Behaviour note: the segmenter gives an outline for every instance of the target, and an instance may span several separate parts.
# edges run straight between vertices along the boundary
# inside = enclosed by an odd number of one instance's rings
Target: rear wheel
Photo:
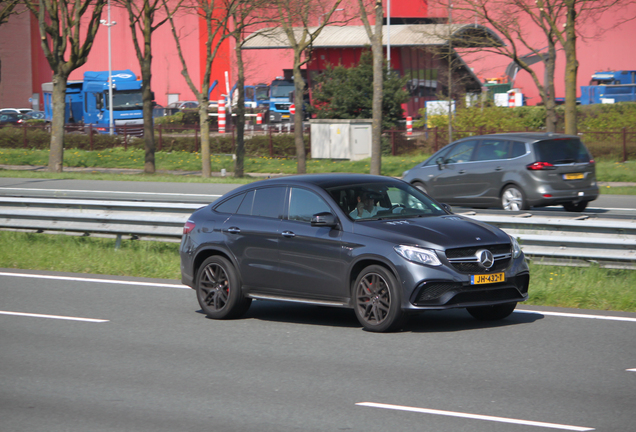
[[[508,303],[488,306],[470,307],[466,310],[475,318],[479,320],[486,321],[491,321],[500,320],[505,318],[509,316],[514,310],[516,308],[517,302]]]
[[[404,323],[404,313],[401,308],[401,290],[393,274],[383,267],[378,265],[371,265],[364,269],[357,278],[353,288],[354,307],[357,318],[367,331],[380,332],[392,331],[397,329]]]
[[[227,259],[219,256],[212,256],[205,260],[198,271],[196,282],[196,291],[199,304],[208,317],[215,319],[226,319],[237,318],[244,314],[248,309],[251,303],[251,299],[243,297],[241,292],[239,278],[235,268]]]
[[[501,196],[501,200],[502,208],[508,211],[514,211],[527,210],[529,207],[526,200],[524,195],[521,189],[516,186],[507,186],[503,191]]]
[[[589,201],[582,201],[584,202],[573,203],[569,203],[563,204],[564,209],[569,212],[581,212],[585,210],[587,206],[588,202]]]

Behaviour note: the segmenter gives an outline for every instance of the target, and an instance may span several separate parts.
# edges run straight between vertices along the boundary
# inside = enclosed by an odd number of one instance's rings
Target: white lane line
[[[87,322],[98,323],[102,323],[109,322],[109,320],[100,319],[96,319],[76,317],[63,316],[53,315],[39,314],[16,312],[4,311],[0,311],[0,315],[7,315],[16,316],[31,317],[52,319],[65,320]]]
[[[21,277],[27,278],[46,279],[54,280],[75,281],[84,282],[101,283],[127,285],[142,286],[162,287],[182,289],[192,289],[186,285],[178,284],[153,283],[151,282],[140,282],[104,279],[88,278],[74,277],[60,276],[44,275],[28,274],[14,273],[0,272],[0,276]]]
[[[574,318],[597,319],[602,320],[623,321],[628,322],[636,322],[636,318],[626,317],[613,316],[595,315],[568,313],[553,312],[541,311],[519,310],[515,310],[514,313],[539,314],[549,316],[571,317]]]
[[[634,369],[626,369],[626,371],[631,372],[636,372],[636,368],[632,368]]]
[[[194,194],[172,193],[164,193],[142,192],[113,191],[97,191],[75,190],[54,189],[34,188],[14,188],[0,187],[0,191],[35,191],[58,192],[68,192],[91,193],[97,193],[120,194],[132,195],[136,194],[143,195],[162,195],[180,197],[184,196],[203,197],[220,197],[223,195],[213,194]]]
[[[362,402],[355,405],[362,406],[412,412],[438,415],[463,418],[496,422],[516,424],[573,431],[591,431],[595,430],[594,428],[566,425],[550,423],[531,421],[500,417],[490,416],[448,411],[430,409],[395,405],[367,402]]]

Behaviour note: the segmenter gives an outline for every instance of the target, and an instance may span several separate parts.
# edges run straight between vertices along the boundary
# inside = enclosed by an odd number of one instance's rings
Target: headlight
[[[518,258],[521,254],[522,252],[519,244],[516,238],[512,236],[509,237],[511,238],[512,252],[513,258]]]
[[[442,264],[439,259],[435,251],[433,250],[410,246],[403,245],[399,245],[394,247],[395,251],[401,256],[407,260],[417,263],[422,264],[434,266],[439,266]]]

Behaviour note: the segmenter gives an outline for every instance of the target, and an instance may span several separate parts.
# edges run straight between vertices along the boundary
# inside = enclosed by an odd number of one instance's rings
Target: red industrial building
[[[27,12],[10,17],[10,21],[0,27],[0,107],[41,107],[41,84],[50,81],[52,74],[41,50],[37,19]],[[432,44],[420,33],[419,38],[415,30],[421,26],[445,22],[447,10],[430,10],[427,0],[394,0],[391,5],[391,65],[402,74],[409,74],[414,97],[409,104],[408,112],[412,113],[422,106],[424,100],[430,99],[437,88],[431,81],[430,71],[440,66],[423,48]],[[629,5],[618,11],[607,12],[595,23],[580,23],[582,36],[578,41],[579,74],[578,86],[588,84],[591,74],[598,70],[635,69],[636,46],[626,42],[634,39],[636,27],[631,23],[613,28],[618,18],[636,14],[636,5]],[[178,100],[192,100],[194,97],[181,74],[181,66],[174,41],[168,25],[163,25],[153,35],[153,61],[151,85],[158,103],[162,105]],[[353,20],[344,27],[329,27],[318,41],[307,69],[317,71],[324,69],[326,62],[354,65],[364,44],[361,22]],[[177,18],[177,29],[193,81],[200,83],[204,65],[205,25],[201,18],[191,13],[182,13]],[[246,50],[246,72],[248,83],[269,82],[291,66],[290,49],[278,48]],[[118,23],[112,27],[112,70],[130,69],[139,75],[140,68],[133,48],[127,14],[124,9],[113,7],[111,21]],[[480,83],[476,77],[485,78],[496,77],[503,73],[510,60],[493,54],[473,55],[463,56],[468,67],[463,68],[466,75],[472,77],[473,87],[479,87]],[[230,86],[236,81],[232,67],[233,43],[227,40],[214,61],[212,81],[217,80],[219,84],[210,96],[217,100],[226,90],[226,72]],[[81,79],[85,71],[108,70],[108,45],[107,32],[105,27],[99,31],[88,61],[85,65],[72,73],[70,79]],[[535,104],[541,100],[528,73],[522,72],[516,77],[515,86],[523,91],[529,104]],[[564,55],[560,52],[557,66],[556,97],[564,97],[563,73],[564,69]],[[350,0],[337,19],[355,15],[357,1]],[[344,33],[357,36],[355,43],[346,44],[346,39],[335,40]],[[457,27],[457,31],[468,31],[469,24]],[[543,73],[541,63],[535,66],[540,77]],[[322,17],[317,16],[316,25]]]

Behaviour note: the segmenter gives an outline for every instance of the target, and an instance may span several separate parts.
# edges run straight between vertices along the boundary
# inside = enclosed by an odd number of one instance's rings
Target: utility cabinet
[[[372,119],[355,119],[347,120],[325,119],[310,119],[311,141],[311,157],[314,159],[334,159],[359,160],[371,157],[372,123]]]

